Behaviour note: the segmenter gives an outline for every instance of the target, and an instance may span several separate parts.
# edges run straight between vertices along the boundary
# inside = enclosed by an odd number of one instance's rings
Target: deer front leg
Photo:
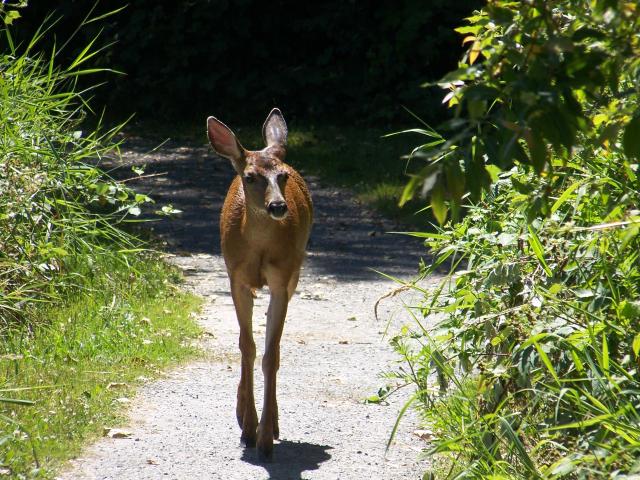
[[[253,386],[253,370],[256,353],[255,343],[253,339],[252,326],[253,297],[248,287],[232,284],[231,291],[240,329],[239,346],[241,353],[241,376],[238,388],[236,414],[239,425],[242,429],[241,442],[250,448],[256,445],[257,414],[255,406]]]
[[[267,316],[267,327],[265,347],[265,352],[262,363],[265,384],[263,409],[257,436],[257,443],[259,454],[268,460],[271,456],[273,449],[273,441],[279,434],[276,392],[276,377],[279,366],[280,356],[280,343],[287,311],[289,297],[286,288],[271,289],[271,296]]]

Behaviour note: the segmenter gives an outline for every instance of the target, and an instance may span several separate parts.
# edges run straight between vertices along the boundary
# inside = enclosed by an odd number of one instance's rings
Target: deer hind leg
[[[279,436],[277,399],[276,395],[276,378],[280,360],[280,342],[287,310],[289,296],[285,286],[280,288],[271,288],[271,296],[267,316],[267,329],[265,347],[265,353],[263,357],[262,366],[265,384],[263,409],[260,423],[258,427],[257,442],[259,453],[262,457],[267,459],[271,458],[273,447],[273,440]]]
[[[253,371],[256,353],[256,347],[253,339],[252,328],[253,297],[250,289],[246,287],[232,284],[231,291],[240,329],[239,347],[241,352],[241,376],[237,394],[236,414],[239,425],[242,429],[241,442],[250,447],[255,446],[256,442],[257,414],[255,406],[253,383]]]

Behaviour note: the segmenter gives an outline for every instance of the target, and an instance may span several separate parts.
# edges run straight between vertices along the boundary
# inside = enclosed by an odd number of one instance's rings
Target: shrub
[[[429,452],[445,464],[439,472],[448,478],[633,478],[640,472],[640,260],[640,213],[638,85],[638,6],[629,2],[594,1],[512,2],[495,0],[468,20],[470,25],[460,28],[470,46],[459,68],[442,80],[450,91],[446,98],[457,114],[439,133],[427,126],[419,131],[430,139],[412,153],[427,163],[406,185],[403,201],[419,190],[430,194],[432,211],[442,226],[433,233],[416,233],[434,253],[433,262],[422,270],[425,277],[448,263],[452,269],[415,309],[415,324],[392,341],[407,363],[396,374],[418,386],[419,409],[438,434]],[[462,205],[466,215],[457,223],[446,224],[448,206],[457,220]]]
[[[518,169],[503,173],[484,200],[469,207],[469,213],[461,223],[432,234],[422,234],[435,255],[433,266],[423,272],[428,275],[447,260],[464,269],[447,275],[437,289],[428,293],[419,308],[419,316],[440,315],[433,325],[419,319],[415,331],[394,340],[414,373],[408,378],[417,384],[426,417],[435,424],[440,434],[431,453],[447,454],[454,464],[453,471],[475,479],[498,473],[510,478],[554,478],[570,473],[578,478],[606,477],[612,472],[629,475],[638,469],[636,459],[640,452],[640,331],[637,324],[640,317],[640,194],[626,179],[636,179],[637,164],[631,168],[613,154],[572,162],[555,161],[556,177],[552,183]],[[554,191],[549,218],[529,222],[532,192],[549,188]],[[429,380],[431,373],[437,373],[443,387],[452,387],[453,391],[440,397]]]
[[[59,298],[69,290],[82,285],[82,277],[77,275],[78,270],[91,271],[91,265],[101,256],[112,257],[121,262],[127,262],[127,254],[141,246],[138,240],[117,227],[132,214],[139,214],[141,205],[151,200],[112,179],[99,168],[103,156],[117,153],[117,144],[112,141],[119,129],[82,131],[80,125],[85,118],[86,106],[82,94],[75,91],[79,76],[92,72],[84,67],[95,52],[90,48],[79,54],[66,69],[57,66],[55,52],[48,55],[35,51],[47,28],[38,29],[33,39],[22,47],[15,44],[7,26],[1,31],[2,43],[0,61],[0,116],[3,120],[0,132],[0,332],[16,320],[28,317],[29,309],[39,303]]]
[[[567,0],[514,2],[505,0],[490,0],[485,8],[467,19],[468,24],[457,29],[469,46],[457,69],[446,74],[438,83],[448,91],[444,99],[455,113],[455,117],[440,126],[437,133],[429,127],[420,130],[429,140],[414,150],[414,157],[426,163],[407,185],[404,195],[405,201],[417,193],[430,194],[433,211],[440,224],[445,222],[450,207],[456,220],[464,194],[469,193],[476,202],[492,182],[491,172],[497,169],[507,170],[516,164],[534,170],[537,174],[553,175],[555,157],[570,161],[576,151],[582,151],[585,159],[600,148],[619,150],[631,161],[640,157],[640,115],[637,108],[640,89],[640,43],[636,37],[640,26],[640,11],[634,2],[601,0]],[[546,202],[537,201],[538,213],[547,215]]]

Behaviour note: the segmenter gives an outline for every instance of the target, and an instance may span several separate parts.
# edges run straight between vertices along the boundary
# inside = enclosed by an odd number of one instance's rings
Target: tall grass
[[[424,302],[411,310],[415,316],[415,327],[393,341],[408,366],[396,374],[418,385],[418,408],[438,435],[428,452],[440,467],[435,470],[441,478],[635,478],[640,472],[640,225],[638,166],[619,154],[601,149],[597,154],[554,163],[554,174],[543,178],[516,168],[501,174],[490,194],[480,203],[468,206],[468,216],[459,224],[447,226],[434,233],[419,234],[435,254],[434,263],[423,272],[427,276],[437,265],[451,262],[453,269],[437,288],[424,292]],[[541,209],[549,214],[544,219],[536,216]]]
[[[118,227],[132,213],[139,214],[141,204],[150,200],[110,178],[98,168],[102,157],[118,150],[112,139],[119,129],[82,131],[81,126],[87,107],[84,99],[87,93],[75,91],[78,78],[94,71],[82,69],[84,63],[96,53],[90,44],[68,67],[60,68],[55,61],[55,51],[47,55],[37,51],[38,42],[48,31],[43,27],[27,45],[15,45],[9,29],[5,27],[0,32],[2,55],[0,59],[0,116],[2,123],[0,134],[0,329],[7,329],[12,321],[25,320],[33,307],[39,303],[60,299],[69,290],[81,286],[84,280],[76,273],[79,268],[89,269],[102,256],[126,264],[128,254],[140,248],[140,243]]]
[[[16,45],[8,27],[0,28],[0,297],[0,474],[15,478],[52,478],[60,461],[76,453],[86,439],[115,424],[119,408],[115,398],[129,395],[141,376],[154,376],[160,368],[196,352],[188,340],[199,333],[191,314],[198,306],[199,300],[176,289],[178,275],[138,238],[122,228],[151,200],[109,177],[99,168],[104,157],[119,154],[115,137],[120,129],[82,128],[90,109],[86,100],[91,91],[78,91],[78,79],[96,70],[83,68],[87,61],[100,53],[95,39],[65,68],[56,63],[56,50],[46,54],[39,51],[38,42],[48,34],[51,23],[39,30],[28,44]]]

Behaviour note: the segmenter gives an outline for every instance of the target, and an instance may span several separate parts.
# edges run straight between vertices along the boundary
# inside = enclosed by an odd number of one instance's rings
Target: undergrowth
[[[10,23],[20,17],[4,3],[0,7],[0,16],[10,20],[0,30],[0,267],[0,474],[14,478],[51,477],[60,461],[76,453],[82,442],[114,424],[120,403],[113,401],[129,394],[142,375],[151,377],[162,367],[196,353],[189,340],[199,332],[189,313],[198,308],[198,299],[176,289],[178,275],[125,227],[151,199],[112,179],[99,168],[106,155],[118,155],[118,145],[113,140],[120,127],[104,131],[100,126],[83,131],[83,121],[91,111],[86,101],[90,92],[77,92],[77,79],[96,70],[83,68],[88,60],[100,54],[96,38],[67,66],[58,65],[58,50],[42,54],[38,46],[55,22],[47,22],[27,44],[14,44]],[[86,24],[102,19],[86,18]]]
[[[454,268],[433,290],[424,291],[424,302],[412,309],[416,328],[408,328],[392,341],[407,363],[396,374],[419,387],[414,401],[437,436],[428,453],[445,465],[437,471],[444,478],[629,478],[640,473],[640,295],[640,193],[638,186],[638,166],[611,152],[601,151],[596,157],[554,162],[554,175],[546,178],[515,168],[502,174],[482,202],[468,206],[468,215],[459,223],[420,235],[435,254],[433,264],[422,272],[428,276],[439,265],[450,261]],[[554,191],[542,208],[550,213],[545,219],[534,215],[542,207],[529,200],[543,191]]]
[[[413,400],[435,436],[427,450],[437,467],[424,475],[461,479],[549,479],[640,478],[640,180],[639,41],[640,11],[636,2],[599,0],[508,1],[489,0],[457,29],[468,48],[455,69],[437,82],[447,91],[444,100],[452,109],[452,118],[434,129],[423,123],[418,130],[427,141],[411,151],[424,167],[408,181],[402,200],[419,193],[430,196],[430,207],[441,226],[436,232],[416,233],[433,253],[432,264],[423,267],[423,276],[431,275],[440,265],[452,268],[436,287],[427,289],[411,284],[423,295],[420,304],[410,308],[414,322],[392,341],[405,360],[396,375],[418,387]]]

